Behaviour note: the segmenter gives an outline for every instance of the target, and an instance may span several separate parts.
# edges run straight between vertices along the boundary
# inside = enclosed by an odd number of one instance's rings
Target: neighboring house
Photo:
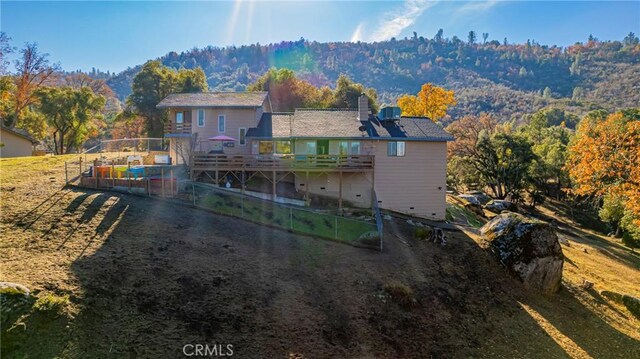
[[[192,177],[220,183],[231,177],[238,183],[259,175],[271,181],[273,196],[278,195],[276,185],[281,183],[290,185],[291,189],[307,198],[312,195],[337,198],[341,207],[343,200],[360,207],[370,207],[376,203],[382,208],[419,217],[441,220],[445,219],[446,171],[446,143],[454,138],[428,118],[400,117],[399,108],[384,108],[378,116],[370,115],[366,96],[359,98],[359,109],[297,109],[292,113],[271,113],[268,93],[207,93],[201,94],[173,94],[163,100],[157,107],[169,109],[169,122],[165,136],[170,139],[171,148],[193,148],[186,156],[179,156],[178,151],[172,151],[177,164],[187,160],[191,164]],[[234,142],[211,141],[207,138],[224,135],[234,137]]]
[[[21,129],[11,128],[0,126],[0,158],[16,157],[31,156],[33,151],[33,147],[37,142],[25,131]]]

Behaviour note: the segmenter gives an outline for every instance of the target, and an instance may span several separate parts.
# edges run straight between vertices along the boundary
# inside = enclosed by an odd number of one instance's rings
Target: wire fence
[[[330,213],[326,213],[269,201],[218,188],[211,185],[194,182],[190,182],[184,190],[189,196],[193,205],[218,213],[242,218],[253,222],[283,229],[298,233],[320,237],[348,243],[352,245],[380,248],[382,239],[374,217],[360,216],[365,219],[356,219]]]

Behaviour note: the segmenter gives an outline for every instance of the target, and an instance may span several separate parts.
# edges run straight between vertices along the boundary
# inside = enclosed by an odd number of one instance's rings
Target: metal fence
[[[218,213],[237,217],[257,223],[288,230],[293,232],[325,238],[360,246],[382,248],[382,238],[374,217],[362,216],[364,219],[351,218],[331,213],[325,213],[257,198],[219,188],[211,185],[194,182],[189,182],[184,190],[189,196],[193,205]]]
[[[136,154],[140,152],[143,153],[147,153],[151,151],[167,151],[168,142],[161,138],[134,138],[130,139],[102,140],[100,144],[91,149],[87,150],[88,153],[103,152],[128,153]]]

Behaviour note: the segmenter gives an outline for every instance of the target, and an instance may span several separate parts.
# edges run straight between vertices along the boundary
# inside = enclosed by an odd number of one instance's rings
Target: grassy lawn
[[[274,226],[304,234],[351,243],[356,243],[362,234],[372,231],[378,231],[375,224],[334,215],[318,213],[307,210],[280,205],[248,197],[244,198],[244,208],[240,196],[233,194],[225,194],[218,191],[207,190],[200,194],[199,205],[220,213],[244,218],[254,222]]]

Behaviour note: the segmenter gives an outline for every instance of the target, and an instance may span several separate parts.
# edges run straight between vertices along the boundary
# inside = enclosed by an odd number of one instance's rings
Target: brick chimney
[[[368,120],[369,110],[368,102],[368,98],[363,92],[358,98],[358,120],[363,121]]]

